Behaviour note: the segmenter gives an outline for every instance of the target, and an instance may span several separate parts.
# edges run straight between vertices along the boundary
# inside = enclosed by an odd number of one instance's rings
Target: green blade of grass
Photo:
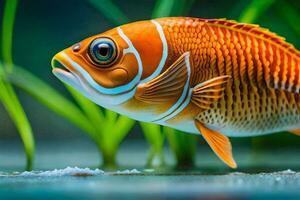
[[[125,14],[114,4],[112,0],[88,0],[89,3],[98,10],[107,18],[113,23],[117,25],[120,25],[125,24],[129,22],[129,20]]]
[[[147,141],[151,144],[152,144],[154,148],[158,150],[161,149],[163,143],[162,140],[163,137],[160,126],[155,124],[143,122],[140,122],[140,125],[145,136]]]
[[[181,132],[167,127],[164,127],[164,131],[165,133],[171,148],[174,153],[176,157],[177,167],[190,167],[194,165],[194,161],[196,150],[196,146],[197,136],[186,133]]]
[[[114,126],[110,128],[112,129],[116,129],[114,130],[114,134],[111,134],[111,141],[114,141],[119,145],[121,142],[130,131],[133,127],[135,123],[135,120],[133,120],[125,116],[121,115],[120,115],[117,120],[113,125]]]
[[[241,22],[248,23],[254,23],[259,17],[260,16],[276,1],[274,0],[252,0],[250,4],[243,10],[238,20]]]
[[[118,117],[118,114],[108,109],[105,110],[105,115],[107,119],[109,124],[114,124],[116,121]]]
[[[150,145],[150,150],[147,161],[147,165],[150,166],[156,165],[160,165],[164,164],[164,161],[162,156],[163,152],[164,138],[164,134],[161,129],[161,127],[160,125],[152,124],[153,123],[140,122],[140,125],[142,129],[144,135],[146,139],[151,146]],[[158,157],[160,159],[156,161],[155,160],[157,159],[154,158]],[[152,162],[157,162],[158,161],[161,163],[154,163]]]
[[[32,96],[44,105],[51,109],[53,111],[67,119],[80,128],[88,133],[94,137],[95,132],[94,128],[86,117],[82,112],[82,111],[77,108],[78,107],[61,95],[58,92],[28,71],[20,67],[15,66],[10,74],[8,72],[7,78],[10,82],[22,89]]]
[[[157,0],[152,13],[152,18],[165,17],[170,16],[172,14],[172,10],[175,3],[175,0]]]
[[[6,0],[3,14],[2,31],[2,58],[7,67],[10,71],[13,63],[12,54],[12,39],[14,23],[15,19],[15,15],[17,7],[18,1],[16,0]]]
[[[66,86],[68,90],[75,99],[85,113],[91,123],[97,131],[97,133],[100,133],[101,131],[101,127],[103,126],[104,116],[102,112],[97,105],[82,95],[77,91],[70,86],[66,85],[64,86]],[[98,135],[97,136],[98,138]]]
[[[34,153],[35,149],[35,145],[31,127],[29,122],[23,109],[13,89],[10,84],[5,83],[2,78],[2,80],[0,80],[0,99],[4,106],[8,112],[11,118],[15,124],[20,134],[24,147],[26,155],[27,162],[26,166],[26,170],[31,170],[33,166]]]
[[[0,99],[10,116],[17,128],[22,140],[24,147],[27,161],[26,166],[26,170],[31,170],[33,166],[33,162],[35,149],[35,144],[33,135],[31,127],[26,115],[18,98],[13,88],[10,84],[6,82],[4,70],[7,71],[11,71],[13,66],[12,49],[12,40],[13,30],[17,5],[18,1],[16,0],[7,0],[5,3],[3,19],[2,26],[2,46],[1,44],[2,51],[3,65],[0,66],[1,70],[0,85]]]
[[[121,143],[128,134],[134,125],[135,121],[131,119],[124,116],[119,116],[116,122],[112,123],[107,119],[105,120],[105,124],[102,130],[103,137],[100,138],[94,141],[96,142],[98,148],[102,154],[103,165],[104,167],[108,167],[110,168],[115,166],[117,150],[118,150]]]

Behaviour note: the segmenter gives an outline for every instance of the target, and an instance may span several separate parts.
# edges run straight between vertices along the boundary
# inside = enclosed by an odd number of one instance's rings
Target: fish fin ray
[[[226,75],[224,76],[219,76],[208,80],[201,83],[194,87],[191,100],[194,104],[203,109],[208,109],[212,103],[213,103],[218,100],[223,96],[223,92],[225,89],[225,83],[229,82],[230,76]]]
[[[195,120],[195,124],[197,128],[201,133],[204,138],[215,153],[222,161],[230,167],[233,168],[237,168],[237,165],[233,157],[232,152],[232,147],[229,138],[222,134],[216,131],[214,131],[206,127],[200,122],[197,120]]]
[[[181,87],[183,89],[188,77],[188,70],[186,66],[186,57],[191,55],[188,51],[179,57],[167,70],[155,78],[146,83],[140,84],[137,86],[137,90],[135,96],[136,99],[146,103],[162,103],[169,100],[177,98],[181,93]],[[174,87],[179,89],[174,90]]]

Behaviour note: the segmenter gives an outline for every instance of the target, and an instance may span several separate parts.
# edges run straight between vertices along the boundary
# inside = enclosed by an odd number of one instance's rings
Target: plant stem
[[[18,1],[16,0],[6,0],[5,3],[4,11],[3,15],[2,32],[2,58],[5,64],[7,70],[11,70],[12,68],[13,60],[11,54],[12,56],[12,39],[14,23],[15,19],[15,15],[17,7]]]
[[[164,157],[160,155],[164,154],[163,153],[164,135],[164,134],[162,131],[161,126],[154,124],[144,122],[140,122],[140,126],[141,126],[143,132],[146,139],[151,146],[150,149],[148,156],[147,162],[147,166],[151,167],[152,166],[159,166],[164,164]]]
[[[29,123],[25,113],[11,85],[2,80],[0,80],[0,99],[4,106],[8,112],[11,118],[14,122],[17,128],[18,129],[23,142],[26,155],[27,162],[26,163],[26,170],[31,170],[33,166],[34,153],[35,149],[35,145],[31,127]]]
[[[175,155],[176,159],[176,164],[177,168],[190,168],[194,166],[194,161],[196,150],[196,142],[197,136],[192,135],[187,133],[185,133],[166,127],[164,127],[164,131],[168,139],[171,148]]]
[[[10,73],[7,73],[6,76],[7,81],[8,81],[24,91],[30,95],[42,104],[61,116],[68,120],[84,131],[88,133],[93,136],[95,131],[94,127],[91,125],[90,121],[78,107],[72,102],[66,98],[49,85],[33,74],[25,69],[21,67],[15,65]]]
[[[118,144],[112,145],[112,141],[106,140],[108,139],[105,139],[101,140],[97,140],[96,142],[99,152],[102,156],[102,163],[101,167],[108,168],[114,168],[117,166],[116,159],[117,150],[119,146]]]

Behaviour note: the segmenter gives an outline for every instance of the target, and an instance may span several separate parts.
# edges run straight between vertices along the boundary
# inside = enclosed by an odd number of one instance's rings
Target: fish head
[[[141,78],[138,60],[127,42],[121,36],[117,28],[113,30],[93,36],[73,45],[58,53],[53,57],[52,62],[53,71],[54,75],[62,81],[78,90],[83,94],[93,100],[96,99],[98,104],[106,104],[110,105],[119,104],[127,100],[132,97],[135,89]]]
[[[99,105],[110,109],[123,104],[133,99],[138,85],[155,75],[158,66],[162,69],[166,56],[163,53],[163,43],[159,32],[156,25],[149,21],[142,21],[121,26],[83,40],[71,46],[56,54],[52,60],[53,74],[60,80],[76,89],[82,94]],[[134,105],[139,103],[137,100]],[[118,112],[118,110],[111,109]]]

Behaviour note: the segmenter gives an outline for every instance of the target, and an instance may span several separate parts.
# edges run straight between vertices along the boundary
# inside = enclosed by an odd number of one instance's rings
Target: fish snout
[[[70,64],[68,64],[68,62],[65,56],[65,53],[64,52],[60,52],[58,53],[52,58],[51,62],[52,70],[53,72],[58,71],[62,71],[60,70],[67,72],[71,72],[72,70],[72,68]]]

